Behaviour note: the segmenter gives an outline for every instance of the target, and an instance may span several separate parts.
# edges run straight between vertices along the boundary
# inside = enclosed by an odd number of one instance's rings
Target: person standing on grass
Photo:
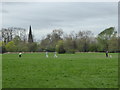
[[[106,51],[106,57],[108,57],[108,51]]]
[[[21,58],[22,54],[23,53],[19,53],[19,57]]]
[[[46,50],[46,56],[48,59],[48,52]]]
[[[55,58],[59,57],[55,54],[58,52],[54,52],[54,58]]]

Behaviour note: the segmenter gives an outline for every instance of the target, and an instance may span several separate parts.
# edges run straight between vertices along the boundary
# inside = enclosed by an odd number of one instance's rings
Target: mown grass
[[[2,85],[3,83],[3,88],[117,88],[118,86],[118,54],[112,53],[112,58],[106,58],[104,53],[86,53],[66,54],[59,54],[57,59],[52,56],[54,55],[53,53],[49,53],[49,58],[47,58],[45,57],[45,53],[24,53],[20,59],[18,56],[18,54],[4,54],[2,55],[3,59],[2,63],[3,67],[2,66],[3,74],[3,78]]]

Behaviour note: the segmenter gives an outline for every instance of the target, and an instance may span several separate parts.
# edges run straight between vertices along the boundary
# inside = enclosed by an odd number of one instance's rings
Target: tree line
[[[4,29],[1,30],[3,34],[2,35],[3,40],[0,43],[0,48],[3,50],[0,50],[4,53],[5,52],[22,52],[20,51],[27,52],[45,52],[43,51],[53,52],[57,51],[59,53],[67,53],[84,52],[102,52],[106,51],[113,52],[119,52],[120,50],[118,47],[118,46],[120,39],[118,36],[118,32],[116,31],[114,27],[111,27],[107,28],[101,32],[95,37],[91,31],[80,31],[77,33],[74,32],[74,31],[69,34],[64,33],[62,29],[57,29],[53,30],[50,34],[48,34],[41,39],[40,42],[34,42],[31,29],[31,25],[29,31],[28,39],[24,38],[26,37],[22,30],[24,30],[25,29],[20,30],[22,31],[22,36],[15,34],[13,29],[7,31],[7,29],[4,30]],[[10,34],[6,34],[5,32],[9,32]],[[14,37],[13,36],[12,32],[13,33],[14,33]],[[11,34],[11,36],[9,35]]]

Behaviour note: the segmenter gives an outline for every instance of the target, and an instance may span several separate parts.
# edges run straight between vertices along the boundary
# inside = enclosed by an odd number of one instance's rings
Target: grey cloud
[[[80,2],[76,3],[73,2],[63,3],[62,2],[58,3],[53,2],[45,3],[40,2],[38,3],[33,3],[29,2],[31,3],[4,3],[3,5],[3,9],[10,13],[4,13],[3,16],[3,25],[4,27],[13,26],[18,26],[23,27],[27,29],[29,25],[32,25],[36,31],[37,33],[39,29],[40,30],[46,30],[51,31],[51,29],[57,28],[61,28],[65,29],[65,32],[69,32],[71,30],[79,30],[82,28],[83,30],[88,29],[93,29],[93,30],[96,34],[100,32],[101,30],[102,29],[106,27],[106,28],[110,26],[117,26],[117,3],[109,3],[111,2],[103,3],[84,3]]]

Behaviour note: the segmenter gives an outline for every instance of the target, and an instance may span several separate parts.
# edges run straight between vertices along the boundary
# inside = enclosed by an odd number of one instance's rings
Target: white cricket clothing
[[[19,53],[20,56],[22,53]]]
[[[56,58],[59,56],[56,55],[56,51],[54,54],[55,59]]]
[[[46,56],[48,59],[48,52],[46,52]]]

